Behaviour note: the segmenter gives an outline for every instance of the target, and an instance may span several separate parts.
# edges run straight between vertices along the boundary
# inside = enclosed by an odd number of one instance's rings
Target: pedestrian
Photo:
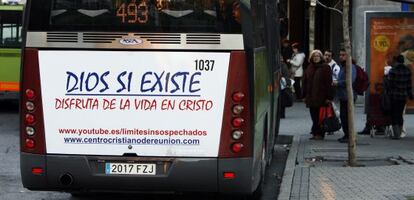
[[[366,116],[366,122],[364,128],[360,131],[356,133],[359,135],[370,135],[371,131],[371,130],[376,132],[374,133],[378,135],[385,134],[386,126],[387,125],[374,125],[369,123],[369,111]],[[392,54],[390,54],[386,56],[386,60],[384,64],[384,76],[387,76],[389,72],[389,71],[392,67],[393,58]]]
[[[309,139],[320,140],[324,140],[325,133],[321,129],[319,122],[319,114],[321,107],[327,106],[333,100],[334,96],[333,88],[332,83],[332,72],[328,64],[325,63],[322,52],[319,50],[313,50],[310,55],[309,60],[309,64],[305,72],[303,86],[304,101],[309,109],[312,121],[311,133],[313,137]]]
[[[339,65],[331,58],[333,58],[333,54],[332,50],[328,50],[330,49],[326,50],[325,49],[324,56],[325,62],[329,65],[332,71],[332,77],[333,81],[337,81],[338,77],[338,76],[340,69]],[[332,106],[336,109],[337,102],[334,98],[334,101],[331,103],[336,105]],[[335,133],[333,132],[328,132],[328,135],[332,135]],[[337,112],[339,112],[338,110]]]
[[[332,50],[325,50],[324,55],[325,62],[329,65],[332,71],[332,77],[333,81],[337,81],[338,80],[338,76],[340,69],[339,65],[331,58],[333,58],[333,54]]]
[[[403,119],[403,112],[406,105],[407,99],[413,99],[412,88],[411,71],[404,63],[405,60],[403,55],[399,55],[395,57],[395,64],[390,70],[388,75],[389,89],[389,94],[391,98],[391,116],[393,135],[393,139],[400,139],[401,134],[404,120]]]
[[[286,64],[282,62],[281,67],[281,76],[282,76],[280,80],[280,102],[281,100],[280,107],[280,118],[282,118],[282,119],[286,117],[285,111],[286,109],[286,107],[291,107],[293,104],[293,100],[292,85],[292,81],[290,77],[290,72]]]
[[[292,49],[293,51],[292,58],[287,60],[287,61],[291,66],[292,73],[294,73],[294,88],[297,101],[302,99],[302,85],[303,69],[303,65],[306,55],[302,52],[301,52],[299,43],[295,43],[293,44],[292,45]],[[323,58],[320,59],[323,60]]]
[[[341,49],[340,52],[339,56],[340,64],[340,71],[338,75],[338,80],[333,82],[336,87],[336,97],[339,101],[340,103],[340,116],[342,127],[343,133],[344,131],[344,135],[343,137],[338,139],[339,142],[344,143],[348,143],[349,137],[348,115],[348,96],[346,88],[346,72],[347,74],[346,65],[346,61],[349,55],[347,53],[345,49]],[[356,79],[356,68],[355,64],[352,64],[352,83],[354,83]],[[353,90],[354,102],[357,95],[354,89],[351,90]]]
[[[286,67],[290,68],[289,64],[290,65],[287,61],[288,60],[292,57],[293,53],[293,51],[289,40],[287,39],[283,39],[282,42],[281,52],[283,61],[285,63],[289,66]]]

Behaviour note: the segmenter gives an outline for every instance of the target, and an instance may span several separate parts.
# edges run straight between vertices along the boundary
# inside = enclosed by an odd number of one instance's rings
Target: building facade
[[[288,39],[293,42],[298,42],[302,44],[303,50],[306,53],[314,49],[319,49],[323,50],[330,49],[334,52],[334,58],[337,58],[339,50],[343,45],[343,24],[342,20],[343,0],[316,0],[316,6],[311,6],[311,0],[279,0],[281,7],[281,15],[286,14],[289,21],[289,29]],[[365,65],[365,36],[364,32],[365,27],[364,16],[365,11],[399,11],[406,6],[408,10],[412,7],[389,1],[383,0],[350,0],[350,10],[351,12],[349,21],[352,35],[351,36],[353,51],[353,56],[361,65]]]

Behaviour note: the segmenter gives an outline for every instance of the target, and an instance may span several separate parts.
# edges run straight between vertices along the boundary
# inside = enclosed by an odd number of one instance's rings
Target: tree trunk
[[[354,127],[354,100],[352,85],[352,67],[351,46],[349,28],[349,0],[343,0],[343,20],[344,42],[344,46],[347,53],[346,70],[347,71],[346,76],[346,85],[348,100],[348,123],[349,133],[348,154],[348,164],[351,166],[356,166],[356,139]]]
[[[316,10],[315,6],[309,6],[309,52],[313,51],[315,48],[315,8]]]

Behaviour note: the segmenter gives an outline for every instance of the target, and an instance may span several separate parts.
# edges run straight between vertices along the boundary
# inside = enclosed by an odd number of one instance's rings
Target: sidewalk
[[[337,142],[338,138],[342,137],[343,133],[339,131],[332,135],[327,135],[324,141],[317,141],[309,140],[311,123],[309,112],[303,103],[296,103],[293,107],[286,110],[286,118],[281,120],[280,134],[294,136],[292,145],[287,162],[280,191],[279,200],[328,200],[332,199],[367,200],[405,200],[414,197],[414,156],[414,115],[406,115],[405,122],[408,136],[400,140],[391,140],[384,136],[377,136],[373,139],[369,136],[357,136],[357,162],[365,167],[344,167],[348,158],[347,145]],[[355,111],[355,131],[361,130],[365,123],[365,116],[362,105],[357,105]]]

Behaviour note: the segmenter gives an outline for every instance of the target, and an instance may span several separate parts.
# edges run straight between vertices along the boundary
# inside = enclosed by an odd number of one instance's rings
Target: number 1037
[[[195,70],[198,71],[213,71],[215,62],[215,60],[196,60],[194,61],[195,63]]]

